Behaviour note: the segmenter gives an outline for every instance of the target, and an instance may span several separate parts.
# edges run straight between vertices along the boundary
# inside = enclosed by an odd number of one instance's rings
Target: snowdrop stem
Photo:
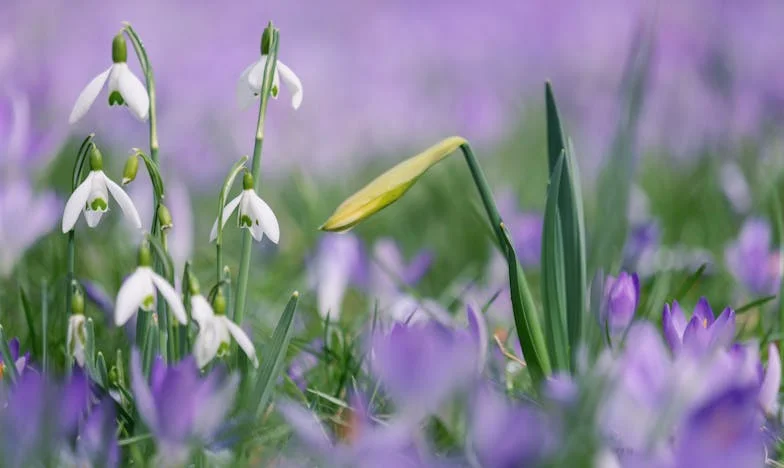
[[[145,77],[149,100],[150,155],[153,161],[157,163],[159,147],[157,129],[157,123],[155,83],[152,68],[145,48],[139,36],[130,24],[126,22],[123,29],[130,39],[138,58]]]
[[[72,292],[71,283],[75,278],[75,232],[72,228],[68,233],[67,260],[67,275],[66,279],[67,283],[66,292],[66,317],[70,317],[72,310]],[[80,146],[74,165],[72,175],[72,193],[80,185],[85,164],[91,149],[94,145],[93,140],[95,135],[92,133],[85,138]]]
[[[260,100],[259,113],[255,138],[253,157],[251,165],[251,173],[255,181],[255,188],[257,193],[260,185],[260,172],[261,156],[264,137],[264,126],[268,102],[270,98],[275,69],[277,62],[279,31],[270,23],[267,28],[270,33],[270,48],[268,57],[265,65]],[[252,242],[250,230],[243,230],[243,240],[234,312],[233,322],[241,325],[246,305],[246,299]]]
[[[225,206],[227,202],[228,196],[234,181],[241,171],[243,171],[248,160],[248,156],[243,156],[240,160],[235,163],[224,182],[219,196],[218,207],[218,219],[222,221]],[[218,222],[217,226],[216,249],[216,281],[220,282],[223,269],[222,249],[223,231],[223,222]]]

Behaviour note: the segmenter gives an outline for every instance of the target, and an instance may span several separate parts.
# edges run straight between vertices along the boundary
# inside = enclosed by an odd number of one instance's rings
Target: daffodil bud
[[[246,190],[253,190],[254,188],[254,180],[253,176],[249,171],[245,171],[243,178],[243,189]]]
[[[127,60],[127,46],[125,38],[122,32],[119,32],[114,38],[112,42],[112,57],[113,63],[125,63]]]
[[[122,182],[122,185],[126,185],[134,180],[135,180],[138,170],[139,163],[137,154],[132,154],[127,160],[124,167]]]
[[[99,171],[103,169],[102,155],[99,149],[93,144],[91,148],[90,159],[90,164],[91,170],[95,171]]]
[[[84,315],[84,297],[80,288],[74,288],[71,300],[71,304],[72,314],[77,315]]]
[[[162,231],[166,231],[173,227],[173,223],[171,215],[167,207],[163,204],[159,204],[157,212],[158,216],[158,220],[160,227]]]
[[[226,312],[226,300],[222,290],[222,288],[218,288],[218,290],[213,300],[213,309],[216,315],[220,316],[224,316]]]
[[[150,267],[152,264],[152,259],[150,250],[148,242],[144,241],[140,246],[138,253],[138,266],[143,267]]]
[[[268,55],[270,50],[271,41],[272,33],[272,25],[271,22],[263,32],[261,40],[261,55]]]

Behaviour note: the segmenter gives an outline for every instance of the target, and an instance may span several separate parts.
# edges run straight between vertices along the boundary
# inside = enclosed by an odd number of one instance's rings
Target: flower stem
[[[258,191],[260,184],[260,169],[262,148],[264,139],[264,126],[268,102],[271,94],[275,68],[277,61],[278,41],[279,33],[271,24],[267,27],[271,33],[270,53],[265,64],[256,133],[255,137],[253,157],[250,170],[255,182],[255,190]],[[236,298],[233,319],[235,323],[241,324],[243,319],[245,310],[252,241],[250,232],[246,230],[243,233],[243,241],[241,254]]]

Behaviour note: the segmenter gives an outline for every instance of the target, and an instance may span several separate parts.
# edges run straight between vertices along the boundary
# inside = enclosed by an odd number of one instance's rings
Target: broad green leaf
[[[401,198],[412,185],[431,167],[452,153],[461,146],[467,143],[462,137],[454,136],[442,141],[419,154],[400,163],[379,176],[342,203],[320,228],[326,231],[346,231]]]

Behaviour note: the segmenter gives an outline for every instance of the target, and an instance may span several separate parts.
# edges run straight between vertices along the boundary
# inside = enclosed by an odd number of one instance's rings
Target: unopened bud
[[[225,315],[226,311],[226,300],[222,290],[222,288],[218,288],[218,290],[213,300],[213,309],[216,315]]]
[[[143,267],[149,267],[152,265],[152,261],[151,254],[148,242],[146,240],[141,243],[139,248],[138,255],[138,266]]]
[[[90,166],[92,171],[102,170],[103,168],[102,156],[100,151],[97,146],[93,144],[90,151]]]
[[[72,314],[77,315],[84,315],[84,296],[82,293],[81,288],[75,286],[72,296],[71,300],[71,304]]]
[[[127,60],[127,46],[125,38],[122,32],[119,32],[114,38],[112,42],[112,57],[113,63],[125,63]]]
[[[200,294],[200,286],[198,280],[195,276],[194,274],[190,273],[188,276],[188,286],[190,290],[190,294],[192,295],[196,295]]]
[[[264,29],[261,40],[261,55],[268,55],[270,50],[271,41],[272,33],[272,27],[271,23]]]
[[[133,153],[127,160],[124,168],[122,181],[122,185],[126,185],[136,179],[139,164],[137,155]]]
[[[173,223],[171,215],[167,207],[163,204],[159,204],[157,212],[158,216],[158,220],[160,227],[162,231],[166,231],[173,227]]]

